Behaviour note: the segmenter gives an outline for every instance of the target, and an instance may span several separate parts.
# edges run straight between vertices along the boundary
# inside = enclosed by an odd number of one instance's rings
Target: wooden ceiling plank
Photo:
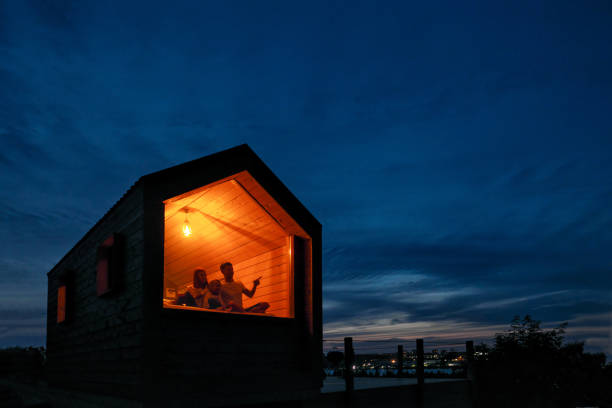
[[[197,239],[197,237],[180,237],[179,242],[183,244],[177,247],[178,244],[164,248],[168,252],[165,257],[165,264],[169,264],[185,255],[194,251],[201,251],[212,245],[219,250],[221,246],[228,246],[235,242],[242,240],[272,240],[279,239],[281,235],[271,235],[270,233],[275,231],[270,225],[270,220],[264,224],[260,224],[249,230],[245,230],[252,236],[246,236],[234,231],[224,233],[224,231],[218,231],[214,234],[211,234],[204,238]]]

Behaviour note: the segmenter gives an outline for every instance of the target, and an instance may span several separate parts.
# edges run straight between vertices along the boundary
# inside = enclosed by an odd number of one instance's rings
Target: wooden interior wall
[[[218,266],[224,262],[231,262],[234,266],[234,279],[241,281],[251,290],[253,280],[261,276],[261,283],[252,299],[243,297],[245,307],[264,301],[270,304],[267,314],[283,317],[291,317],[291,283],[289,235],[265,209],[237,182],[230,180],[196,192],[191,195],[182,195],[179,199],[166,201],[165,216],[164,268],[164,283],[166,287],[174,287],[180,290],[193,281],[193,271],[199,267],[205,270],[209,281],[215,279],[224,280]],[[182,227],[185,220],[185,207],[188,211],[188,219],[192,229],[192,235],[188,237],[183,236]]]
[[[250,299],[244,296],[244,306],[248,307],[260,302],[268,302],[270,306],[266,313],[281,317],[290,317],[291,283],[289,256],[289,246],[286,245],[277,249],[252,258],[235,265],[235,272],[237,279],[241,280],[249,290],[252,288],[252,281],[262,275],[261,285],[257,288],[255,296]]]

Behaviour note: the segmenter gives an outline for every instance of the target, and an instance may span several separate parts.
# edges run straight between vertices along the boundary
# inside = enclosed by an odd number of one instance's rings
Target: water
[[[356,377],[354,380],[354,384],[355,390],[359,390],[372,388],[393,387],[412,385],[417,384],[417,378],[411,378],[379,377]],[[340,377],[327,377],[321,390],[322,393],[343,392],[346,386],[344,379]],[[449,378],[426,378],[424,383],[435,383],[459,381],[465,381],[465,379]]]
[[[388,375],[397,375],[398,369],[393,369],[381,368],[377,369],[371,368],[373,369],[355,369],[355,375],[357,376],[361,375],[368,376],[379,376],[384,377]],[[425,368],[424,370],[425,374],[436,374],[451,375],[455,373],[460,373],[464,371],[462,369],[442,368]],[[401,371],[406,374],[412,375],[416,375],[416,369],[412,368],[406,368]],[[329,376],[334,376],[336,370],[328,368],[326,368],[325,373]]]

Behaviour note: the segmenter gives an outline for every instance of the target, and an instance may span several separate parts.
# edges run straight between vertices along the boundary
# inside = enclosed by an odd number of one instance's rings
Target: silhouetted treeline
[[[23,381],[35,381],[42,378],[44,374],[45,350],[43,347],[14,347],[10,348],[0,349],[0,377],[11,377]]]
[[[602,353],[584,353],[584,343],[564,344],[564,331],[566,324],[547,330],[541,328],[541,322],[533,319],[528,315],[521,319],[517,315],[512,321],[510,330],[496,336],[494,347],[488,347],[484,344],[477,347],[477,355],[474,364],[475,388],[478,407],[568,407],[587,406],[612,407],[612,365],[606,365],[606,356]]]

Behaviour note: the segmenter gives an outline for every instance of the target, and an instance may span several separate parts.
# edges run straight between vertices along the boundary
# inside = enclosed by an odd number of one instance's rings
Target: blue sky
[[[612,76],[612,8],[609,2],[434,2],[418,5],[401,2],[164,2],[8,1],[0,3],[0,288],[0,346],[45,343],[46,273],[139,176],[242,143],[248,143],[324,225],[324,330],[327,337],[459,339],[485,339],[506,328],[513,315],[529,313],[549,326],[569,321],[568,338],[586,342],[587,350],[612,353]]]

